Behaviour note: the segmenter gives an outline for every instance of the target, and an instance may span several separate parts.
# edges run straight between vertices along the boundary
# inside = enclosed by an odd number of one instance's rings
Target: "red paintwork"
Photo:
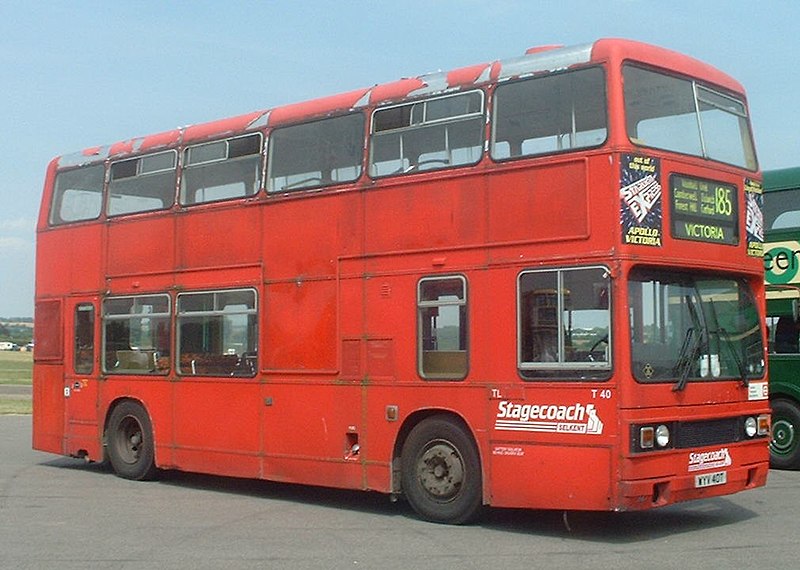
[[[477,442],[482,461],[485,503],[501,506],[571,509],[639,509],[762,485],[766,479],[767,449],[763,443],[731,444],[734,461],[727,485],[696,491],[686,468],[686,451],[636,458],[629,453],[628,428],[630,422],[769,412],[765,402],[746,403],[746,390],[734,382],[700,386],[675,394],[669,385],[643,386],[630,379],[627,328],[615,329],[615,376],[608,382],[522,382],[516,367],[516,278],[522,269],[563,264],[606,264],[615,278],[623,278],[636,263],[714,266],[748,275],[763,298],[762,263],[738,248],[666,240],[661,251],[620,244],[618,207],[619,153],[632,151],[625,134],[619,65],[628,58],[706,79],[729,91],[741,92],[741,85],[708,65],[667,50],[623,40],[600,40],[593,45],[591,61],[607,65],[610,137],[603,149],[494,165],[487,157],[474,167],[373,181],[365,176],[352,185],[306,193],[251,198],[48,228],[48,210],[57,168],[99,160],[259,130],[268,136],[272,127],[357,107],[391,103],[437,82],[414,78],[99,147],[53,161],[48,168],[38,226],[37,303],[60,302],[63,350],[50,359],[36,358],[34,380],[34,447],[46,451],[101,460],[103,428],[110,407],[124,397],[142,401],[152,418],[158,466],[219,474],[391,492],[401,490],[392,467],[408,429],[424,414],[437,410],[461,418]],[[72,374],[72,317],[76,304],[93,303],[97,310],[95,345],[100,347],[100,301],[104,295],[219,288],[252,287],[259,291],[259,372],[255,378],[208,378],[100,376],[98,355],[93,375]],[[463,382],[422,381],[417,371],[416,286],[421,275],[460,274],[468,277],[470,353],[469,375]],[[593,403],[606,427],[601,435],[522,434],[496,431],[497,391],[507,400],[564,405]],[[673,170],[738,185],[749,172],[657,151],[664,178]],[[437,84],[474,89],[480,77],[501,77],[502,61],[452,70]],[[613,322],[624,325],[628,318],[622,287],[616,287]],[[362,449],[358,456],[348,455],[348,443],[355,435]],[[596,389],[610,389],[611,399],[592,399]],[[398,420],[386,420],[387,406],[397,406]],[[656,484],[667,490],[654,499]],[[39,335],[53,327],[36,327]]]

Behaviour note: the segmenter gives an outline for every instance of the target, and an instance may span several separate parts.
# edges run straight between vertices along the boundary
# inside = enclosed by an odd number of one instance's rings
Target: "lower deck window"
[[[88,374],[92,373],[94,366],[94,325],[95,321],[94,317],[95,311],[94,306],[90,304],[81,304],[76,307],[74,318],[74,349],[73,368],[75,373],[80,374]]]
[[[167,294],[106,298],[103,303],[103,372],[115,374],[166,374],[170,366],[170,298]]]
[[[600,267],[589,267],[523,272],[518,281],[519,340],[518,345],[518,366],[523,378],[603,379],[609,377],[611,368],[609,291],[610,283],[607,269]]]
[[[177,300],[178,359],[179,373],[185,375],[228,376],[254,376],[257,368],[257,319],[256,294],[253,289],[179,294]]]
[[[419,370],[422,377],[429,379],[462,379],[467,375],[468,363],[467,340],[467,307],[465,279],[459,275],[441,278],[426,278],[421,280],[418,287],[419,349]]]

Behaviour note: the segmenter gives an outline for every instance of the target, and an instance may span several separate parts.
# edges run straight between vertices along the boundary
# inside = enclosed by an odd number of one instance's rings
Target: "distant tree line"
[[[24,347],[27,344],[32,341],[33,335],[33,318],[8,318],[0,317],[0,341],[8,341]]]

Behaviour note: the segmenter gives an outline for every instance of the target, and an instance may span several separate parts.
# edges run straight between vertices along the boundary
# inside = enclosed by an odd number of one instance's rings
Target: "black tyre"
[[[108,422],[106,436],[107,454],[112,467],[117,475],[123,478],[135,480],[145,480],[154,478],[156,472],[152,424],[146,410],[138,403],[131,401],[126,401],[119,404],[112,412]]]
[[[776,399],[771,402],[772,408],[772,431],[770,445],[770,463],[773,468],[782,469],[800,469],[800,410],[796,404],[786,399]]]
[[[461,426],[445,416],[435,416],[423,421],[412,429],[403,446],[401,462],[403,490],[411,506],[423,518],[436,523],[463,524],[473,520],[482,508],[482,480],[480,459],[473,439]]]

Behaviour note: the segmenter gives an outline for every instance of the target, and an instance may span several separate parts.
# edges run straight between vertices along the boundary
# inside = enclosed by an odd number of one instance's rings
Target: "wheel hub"
[[[794,427],[789,421],[780,418],[773,422],[771,447],[776,453],[783,454],[794,448],[797,444]]]
[[[463,461],[455,448],[446,442],[438,442],[427,448],[420,458],[417,471],[421,485],[430,495],[439,500],[448,500],[453,498],[460,490],[464,477]]]

